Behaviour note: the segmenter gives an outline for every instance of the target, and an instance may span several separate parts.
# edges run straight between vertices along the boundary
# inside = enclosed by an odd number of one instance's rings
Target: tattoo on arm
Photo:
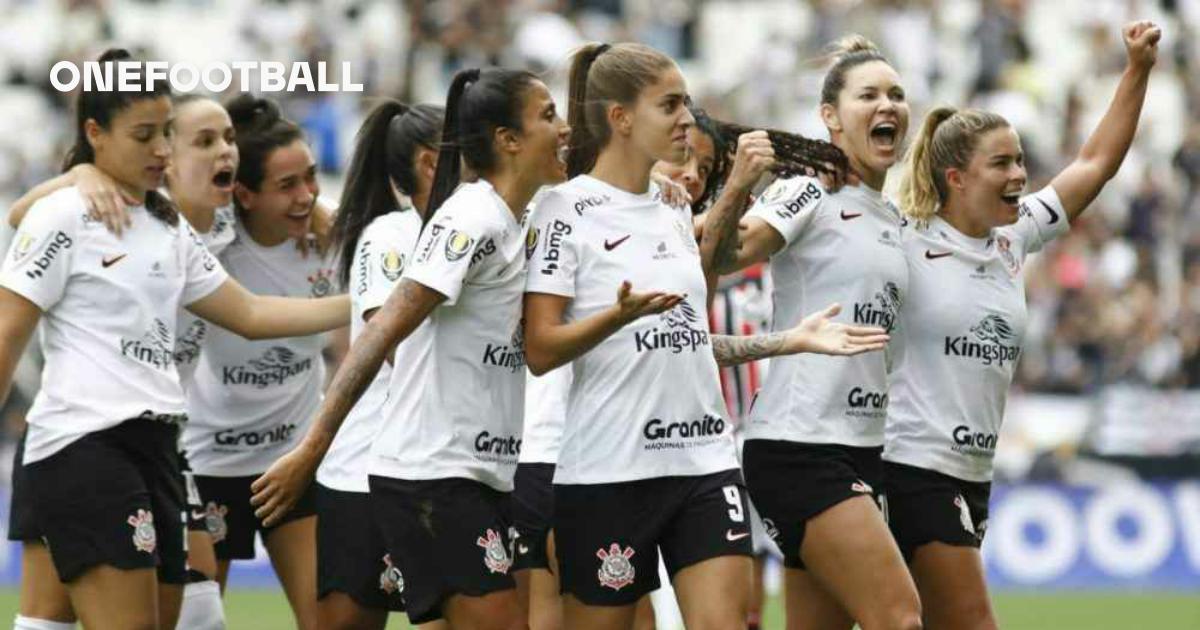
[[[740,193],[732,190],[726,190],[709,212],[702,235],[701,251],[708,256],[705,267],[715,273],[733,266],[737,259],[738,241],[737,227],[746,205],[747,198]]]
[[[778,355],[783,349],[786,334],[778,332],[764,335],[742,336],[712,335],[712,349],[714,357],[720,367],[725,367],[737,365]]]
[[[398,344],[422,323],[433,309],[446,298],[410,280],[403,280],[392,293],[386,302],[367,323],[359,337],[352,345],[329,387],[318,417],[312,428],[313,432],[327,448],[347,415],[371,383],[384,361]]]

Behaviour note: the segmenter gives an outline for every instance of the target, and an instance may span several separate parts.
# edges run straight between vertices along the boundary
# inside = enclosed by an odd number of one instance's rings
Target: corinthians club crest
[[[512,563],[511,559],[500,535],[492,529],[486,529],[486,536],[477,537],[477,545],[484,549],[484,563],[491,573],[507,573]]]
[[[601,548],[595,553],[601,561],[597,574],[601,585],[618,591],[625,586],[632,584],[635,578],[635,569],[629,560],[636,552],[630,547],[626,547],[623,551],[620,544],[613,542],[607,550]]]
[[[156,545],[156,532],[154,528],[152,512],[144,509],[138,509],[135,515],[131,515],[126,522],[134,528],[134,532],[132,538],[135,548],[139,551],[150,553],[154,552]]]
[[[379,587],[385,594],[403,593],[405,585],[403,577],[399,569],[395,567],[390,558],[390,554],[385,554],[382,559],[385,567],[380,575],[379,582]]]
[[[214,544],[223,541],[226,537],[228,531],[227,527],[226,518],[228,511],[228,507],[224,505],[219,505],[211,501],[207,503],[205,510],[205,527],[213,539]]]

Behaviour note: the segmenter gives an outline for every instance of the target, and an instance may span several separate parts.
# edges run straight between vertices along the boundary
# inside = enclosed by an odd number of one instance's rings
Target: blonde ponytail
[[[1009,123],[1001,115],[976,109],[957,109],[947,106],[934,108],[927,114],[918,133],[907,154],[899,190],[900,205],[905,215],[921,226],[927,225],[930,219],[937,214],[947,195],[946,170],[950,168],[965,169],[970,161],[980,136],[995,129],[1008,127]]]

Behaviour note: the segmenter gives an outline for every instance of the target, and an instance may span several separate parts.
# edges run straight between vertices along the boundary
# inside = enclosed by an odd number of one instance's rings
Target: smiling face
[[[643,88],[630,108],[618,113],[618,130],[629,137],[632,143],[651,159],[677,163],[684,162],[688,148],[688,129],[696,122],[687,107],[687,84],[677,66],[670,64],[661,73],[656,81]]]
[[[658,173],[685,187],[693,204],[704,195],[708,178],[714,166],[716,156],[714,143],[710,137],[697,126],[691,126],[687,132],[688,148],[685,160],[680,163],[672,163],[664,161],[656,162],[653,170]]]
[[[139,198],[160,186],[171,152],[169,139],[172,105],[168,96],[136,100],[113,116],[107,129],[90,119],[85,122],[85,132],[94,152],[94,162],[97,167],[114,178],[118,183]]]
[[[227,205],[232,201],[234,178],[238,161],[238,149],[234,139],[233,125],[226,110],[216,102],[205,99],[196,99],[180,105],[176,111],[172,141],[172,160],[167,172],[172,198],[185,207],[210,210]]]
[[[869,184],[875,179],[881,183],[888,169],[897,162],[901,155],[901,146],[908,130],[910,111],[899,76],[889,64],[880,60],[872,60],[854,67],[846,72],[844,88],[838,93],[836,104],[825,103],[821,107],[822,118],[830,132],[832,142],[846,153],[851,165]]]
[[[566,159],[570,128],[558,113],[556,105],[545,84],[535,80],[526,88],[521,109],[521,131],[512,135],[517,142],[513,146],[517,154],[518,168],[525,172],[532,173],[535,180],[542,184],[561,183],[567,179]]]
[[[235,193],[245,213],[245,221],[250,232],[264,245],[277,244],[285,240],[303,238],[309,231],[312,211],[319,192],[319,187],[316,178],[316,164],[310,149],[304,141],[299,139],[270,152],[265,159],[263,180],[259,191],[251,190],[241,184],[235,184]]]
[[[961,208],[970,223],[982,229],[989,230],[994,227],[1011,224],[1018,220],[1018,201],[1027,181],[1027,176],[1019,136],[1013,128],[1005,126],[984,133],[979,137],[974,151],[965,169],[947,169],[946,178],[949,197]]]

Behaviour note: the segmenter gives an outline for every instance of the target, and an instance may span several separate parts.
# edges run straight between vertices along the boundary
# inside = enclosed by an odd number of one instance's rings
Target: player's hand
[[[1158,51],[1158,44],[1162,35],[1161,28],[1151,21],[1137,21],[1126,25],[1122,30],[1122,35],[1126,49],[1130,66],[1148,71],[1156,63]]]
[[[268,527],[276,524],[289,513],[313,481],[316,467],[301,446],[287,453],[276,461],[257,479],[251,485],[251,505],[255,507],[255,515]]]
[[[624,281],[618,290],[616,305],[622,322],[627,324],[643,316],[661,313],[673,308],[683,300],[685,296],[678,294],[657,291],[632,293],[632,284],[628,281]]]
[[[766,131],[762,130],[757,130],[741,134],[738,139],[738,144],[728,182],[731,187],[748,191],[758,182],[759,178],[774,167],[776,163],[775,151]]]
[[[90,218],[102,222],[108,231],[120,237],[124,229],[132,225],[132,220],[127,207],[140,205],[138,201],[127,192],[120,188],[114,179],[90,163],[76,165],[70,171],[75,185],[84,201]]]
[[[678,183],[666,176],[656,172],[652,172],[651,179],[659,185],[661,192],[661,198],[664,202],[673,207],[679,209],[685,209],[689,208],[692,201],[687,190],[683,185]]]
[[[796,354],[802,352],[846,356],[880,350],[886,347],[890,337],[884,329],[878,327],[843,324],[832,320],[841,310],[840,305],[835,303],[822,310],[805,317],[798,325],[787,331],[784,346],[784,354]]]

